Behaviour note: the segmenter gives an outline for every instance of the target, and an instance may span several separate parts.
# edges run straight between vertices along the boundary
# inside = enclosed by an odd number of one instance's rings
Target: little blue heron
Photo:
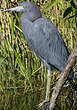
[[[51,70],[54,68],[60,71],[61,72],[63,71],[67,62],[69,56],[68,51],[62,38],[58,31],[51,21],[43,17],[42,16],[42,15],[38,6],[37,7],[34,3],[30,2],[24,2],[19,5],[19,6],[12,8],[4,10],[4,12],[12,11],[21,12],[22,16],[21,14],[21,27],[24,35],[27,40],[29,45],[31,49],[36,55],[44,64],[46,67],[48,71],[47,78],[47,87],[46,96],[46,100],[49,100],[50,86],[51,74]]]

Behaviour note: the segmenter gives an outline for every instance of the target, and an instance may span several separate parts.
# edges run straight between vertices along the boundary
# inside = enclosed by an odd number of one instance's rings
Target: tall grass
[[[10,7],[17,6],[18,3],[22,2],[22,0],[15,1],[11,0],[12,1],[5,0],[1,0],[0,3],[1,4],[0,7],[1,8],[0,13],[0,110],[10,110],[8,109],[15,110],[29,110],[36,109],[35,105],[36,105],[45,98],[46,80],[46,75],[47,71],[45,67],[33,53],[29,48],[27,42],[24,38],[21,28],[20,23],[20,14],[12,13],[2,13],[2,9],[3,10]],[[64,0],[59,1],[51,6],[50,7],[51,2],[50,4],[51,1],[41,0],[31,0],[35,2],[35,4],[39,5],[43,14],[44,17],[46,17],[52,21],[55,25],[59,31],[63,38],[70,53],[74,46],[75,42],[77,39],[77,34],[76,23],[75,18],[73,18],[68,20],[63,19],[63,15],[64,11],[70,4],[69,2],[65,2]],[[57,101],[57,103],[56,110],[76,110],[77,108],[77,98],[76,93],[77,89],[76,88],[77,84],[76,82],[72,82],[73,87],[74,87],[72,91],[72,88],[64,87]],[[51,83],[51,87],[53,87],[58,77],[58,73],[53,71]],[[75,65],[74,71],[76,71],[77,66]],[[70,14],[73,15],[74,11]]]

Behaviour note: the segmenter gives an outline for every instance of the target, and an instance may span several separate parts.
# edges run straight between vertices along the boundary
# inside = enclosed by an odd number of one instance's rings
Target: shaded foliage
[[[74,15],[67,18],[69,19],[77,16],[76,10],[77,12],[77,6],[74,1],[76,0],[70,0],[70,5],[72,6],[69,7],[64,11],[63,18],[67,17],[69,14],[75,10]],[[73,8],[74,8],[74,9],[73,10]]]

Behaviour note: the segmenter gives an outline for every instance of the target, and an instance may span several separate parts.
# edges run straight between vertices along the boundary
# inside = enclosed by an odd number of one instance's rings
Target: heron
[[[52,22],[46,18],[42,17],[42,14],[39,7],[37,6],[32,2],[22,2],[19,6],[11,8],[4,10],[4,12],[14,11],[16,12],[20,12],[21,14],[21,28],[25,38],[26,38],[26,39],[28,43],[30,48],[36,55],[44,64],[48,71],[47,74],[47,84],[46,95],[45,100],[49,100],[50,94],[50,88],[51,74],[51,70],[54,69],[59,70],[61,72],[63,71],[66,65],[69,55],[68,50],[65,45],[64,41],[58,31],[54,24]]]

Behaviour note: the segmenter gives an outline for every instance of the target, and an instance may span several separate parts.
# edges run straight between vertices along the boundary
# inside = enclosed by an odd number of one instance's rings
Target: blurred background
[[[3,10],[9,8],[19,5],[21,2],[26,1],[30,1],[28,0],[0,0],[0,110],[37,110],[41,110],[40,108],[38,109],[37,105],[45,99],[46,83],[46,81],[47,71],[43,64],[33,53],[29,48],[27,42],[24,38],[21,28],[20,23],[20,18],[21,14],[13,12],[14,13],[8,12],[10,13],[2,13]],[[53,22],[62,36],[70,54],[74,47],[77,39],[77,1],[75,0],[30,0],[40,7],[41,13],[42,11],[42,16],[47,18]],[[75,64],[74,69],[73,67],[75,74],[75,81],[71,81],[71,85],[66,86],[66,84],[64,85],[56,102],[55,110],[77,110],[77,64]],[[52,75],[51,84],[51,91],[52,91],[55,84],[58,79],[58,77],[60,73],[56,71],[53,71]]]

